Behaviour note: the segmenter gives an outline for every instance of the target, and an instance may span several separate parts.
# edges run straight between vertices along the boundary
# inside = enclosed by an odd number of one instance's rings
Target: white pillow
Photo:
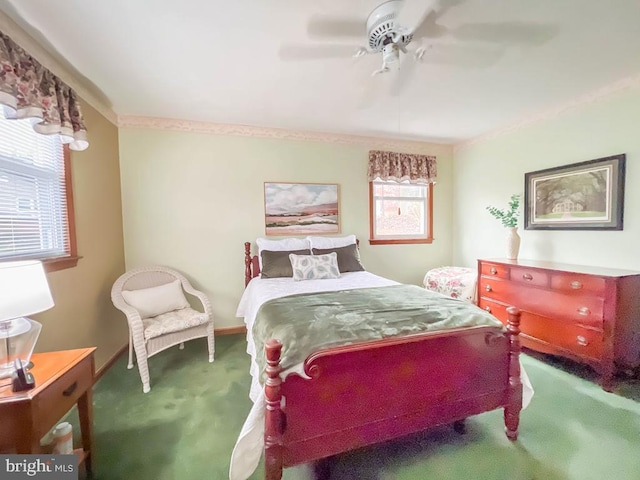
[[[309,236],[306,238],[310,241],[311,248],[323,249],[344,247],[352,244],[356,244],[356,239],[355,235],[347,235],[349,236],[337,237],[323,237]]]
[[[126,302],[137,310],[142,318],[154,317],[161,314],[176,310],[182,309],[190,306],[184,295],[180,280],[176,279],[175,281],[155,287],[135,290],[123,290],[122,295]]]
[[[337,252],[320,255],[303,255],[289,254],[293,272],[293,279],[297,281],[306,280],[329,279],[340,278],[340,273],[337,261]]]
[[[286,238],[278,240],[274,240],[260,237],[256,241],[258,248],[258,258],[260,269],[262,271],[262,256],[261,254],[262,250],[275,251],[288,251],[303,250],[305,249],[310,250],[311,246],[307,238]]]

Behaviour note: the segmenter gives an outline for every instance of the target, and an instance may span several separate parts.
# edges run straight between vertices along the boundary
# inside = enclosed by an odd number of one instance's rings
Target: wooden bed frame
[[[265,421],[265,479],[281,480],[283,468],[322,459],[343,452],[425,430],[434,426],[453,423],[457,431],[463,431],[465,417],[504,407],[505,433],[510,440],[517,440],[522,397],[519,356],[520,350],[519,331],[520,311],[510,306],[506,333],[495,327],[473,327],[394,338],[320,350],[310,355],[304,362],[304,371],[311,379],[292,374],[282,380],[280,361],[282,345],[277,339],[269,340],[265,346],[267,361],[265,391],[266,402]],[[248,241],[245,245],[245,285],[260,273],[257,258],[250,253],[251,245]]]

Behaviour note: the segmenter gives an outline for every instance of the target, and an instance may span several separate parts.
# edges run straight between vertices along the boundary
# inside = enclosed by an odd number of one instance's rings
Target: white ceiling
[[[379,54],[353,60],[349,53],[366,42],[365,22],[369,12],[382,0],[113,0],[103,1],[89,0],[0,0],[0,8],[52,53],[68,62],[102,92],[118,115],[146,116],[326,132],[414,139],[446,143],[459,143],[502,128],[602,88],[618,80],[640,73],[640,0],[440,0],[443,8],[425,21],[423,45],[432,45],[421,64],[411,64],[413,58],[404,56],[400,71],[374,77],[369,74],[382,64]],[[360,38],[320,38],[309,31],[310,22],[322,15],[362,21]],[[289,55],[326,46],[335,44],[345,58],[292,61]]]

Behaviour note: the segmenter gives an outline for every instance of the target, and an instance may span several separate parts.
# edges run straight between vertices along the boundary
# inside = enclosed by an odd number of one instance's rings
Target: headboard
[[[251,255],[251,242],[244,242],[245,250],[245,288],[251,280],[256,277],[260,275],[260,268],[258,259],[258,255]],[[356,239],[356,244],[359,248],[359,239]]]
[[[260,275],[260,269],[257,255],[251,255],[251,242],[245,242],[245,288],[252,279]]]

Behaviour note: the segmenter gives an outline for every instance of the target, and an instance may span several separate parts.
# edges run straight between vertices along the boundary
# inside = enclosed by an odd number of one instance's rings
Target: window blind
[[[29,120],[7,120],[0,117],[0,260],[19,258],[36,258],[40,259],[66,256],[70,249],[66,201],[65,168],[63,148],[58,135],[43,135],[35,133]]]

